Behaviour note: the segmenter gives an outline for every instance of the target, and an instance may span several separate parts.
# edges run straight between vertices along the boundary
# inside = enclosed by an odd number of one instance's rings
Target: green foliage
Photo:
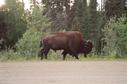
[[[12,1],[6,0],[7,1],[7,5],[9,9],[7,12],[7,15],[6,20],[8,24],[8,34],[7,34],[9,42],[10,42],[9,45],[11,45],[13,43],[14,46],[14,42],[17,42],[15,46],[16,48],[16,52],[15,52],[12,50],[8,49],[8,51],[4,51],[0,53],[0,60],[16,60],[16,58],[20,60],[21,59],[25,60],[29,60],[33,58],[36,59],[36,55],[37,57],[39,50],[40,52],[40,41],[44,33],[43,31],[49,31],[50,22],[49,24],[48,20],[47,17],[46,17],[42,15],[43,11],[42,7],[41,6],[36,4],[31,6],[32,8],[31,7],[32,12],[28,11],[27,10],[25,14],[24,11],[25,10],[21,8],[23,8],[22,3],[15,0]],[[27,14],[26,15],[26,16],[23,15]],[[25,31],[26,29],[26,33]]]
[[[51,25],[52,31],[57,31],[61,30],[66,29],[69,23],[68,22],[68,16],[70,9],[70,0],[42,0],[42,2],[44,6],[44,13],[42,14],[45,14],[50,20],[52,24]]]
[[[88,24],[87,23],[87,19],[89,19],[85,17],[89,16],[87,14],[88,11],[87,10],[88,6],[87,8],[87,1],[85,0],[75,0],[74,5],[72,7],[71,12],[73,13],[73,17],[71,14],[70,16],[72,19],[73,20],[69,22],[71,25],[71,30],[77,30],[82,32],[83,34],[85,32],[86,34],[87,29],[86,29]]]
[[[46,16],[42,15],[43,11],[43,8],[39,7],[41,6],[35,5],[34,6],[32,9],[32,10],[31,14],[28,14],[26,18],[27,18],[27,24],[28,28],[35,28],[39,31],[50,31],[50,26],[49,28],[50,25],[49,20]]]
[[[27,28],[27,23],[25,19],[24,12],[24,8],[23,3],[16,1],[18,0],[13,0],[9,1],[11,0],[6,0],[7,10],[6,17],[7,31],[7,38],[6,36],[7,40],[7,45],[11,46],[11,47],[17,42],[19,38],[21,38],[23,33],[24,33]]]
[[[30,29],[25,32],[27,33],[24,33],[22,39],[20,39],[16,45],[18,52],[20,52],[22,55],[27,56],[36,56],[39,50],[39,46],[42,34],[42,33],[38,31],[35,29],[30,28]]]
[[[109,19],[115,16],[120,17],[121,17],[124,12],[125,14],[126,0],[106,0],[105,3],[105,7],[104,5],[105,9],[105,13],[108,19]]]
[[[5,9],[1,10],[0,8],[0,39],[3,38],[7,37],[6,36],[7,30],[7,23],[6,25],[5,21],[6,15],[5,17],[6,13],[7,12],[3,11]]]
[[[42,16],[43,10],[40,5],[36,4],[34,4],[30,7],[33,7],[31,8],[32,12],[31,13],[27,15],[27,22],[28,30],[24,33],[22,38],[20,39],[16,45],[18,53],[19,51],[21,55],[26,56],[36,57],[38,54],[38,53],[40,50],[39,46],[40,44],[41,39],[44,33],[43,31],[48,30],[50,29],[48,29],[50,25],[50,24],[47,18],[47,16],[46,18],[43,14]]]
[[[38,57],[37,59],[34,55],[34,57],[30,56],[26,56],[26,54],[22,54],[21,52],[15,52],[12,50],[8,50],[10,51],[4,51],[0,52],[0,62],[9,61],[19,61],[32,60],[38,60]]]
[[[94,44],[95,52],[93,53],[99,54],[100,50],[99,52],[99,47],[100,43],[99,45],[100,38],[99,34],[100,36],[100,27],[98,25],[100,24],[98,23],[99,21],[97,20],[101,18],[98,18],[98,16],[97,12],[98,14],[97,9],[97,0],[90,0],[89,7],[89,13],[88,17],[89,15],[88,20],[88,26],[87,30],[88,28],[87,32],[88,30],[87,35],[87,39],[88,39],[92,40]]]
[[[117,19],[115,18],[110,19],[110,20],[106,25],[103,30],[104,35],[105,37],[104,39],[106,43],[104,48],[104,52],[108,54],[114,53],[115,55],[119,56],[123,56],[127,55],[127,19],[126,17],[122,17]]]
[[[123,9],[124,5],[122,5],[124,0],[120,1],[120,0],[113,1],[115,0],[106,0],[105,9],[101,11],[97,11],[97,0],[90,0],[90,3],[88,7],[87,4],[87,0],[74,0],[74,2],[69,0],[42,0],[42,3],[38,3],[37,0],[30,0],[31,2],[30,10],[24,10],[24,4],[18,0],[6,0],[6,5],[2,12],[0,12],[0,32],[0,36],[5,37],[9,46],[13,46],[16,42],[16,47],[17,51],[15,53],[13,50],[3,51],[0,52],[0,61],[9,60],[25,60],[36,59],[39,51],[41,51],[39,47],[41,38],[48,32],[54,31],[65,30],[77,30],[81,31],[84,35],[85,39],[89,39],[94,41],[95,52],[93,55],[89,55],[88,58],[110,58],[108,59],[116,58],[116,56],[122,56],[122,57],[126,56],[127,52],[127,19],[126,17],[122,17],[118,19],[114,18],[111,19],[106,25],[104,29],[103,28],[104,26],[106,22],[105,15],[104,16],[105,12],[108,18],[109,18],[115,15],[117,16],[121,16],[123,12]],[[55,60],[62,59],[61,51],[59,52],[50,51],[48,55],[48,59],[51,60]],[[101,56],[95,55],[97,54],[95,53],[100,54],[101,50],[105,52],[106,56]],[[71,60],[75,59],[75,58],[71,56],[67,56],[67,60]],[[87,59],[82,57],[81,55],[81,59]],[[102,43],[100,42],[105,41]],[[107,1],[109,2],[108,4]],[[104,37],[103,39],[101,38]]]
[[[28,56],[35,57],[37,56],[39,51],[40,51],[40,42],[42,38],[45,33],[42,31],[49,30],[48,28],[50,25],[50,23],[49,23],[47,18],[44,16],[42,16],[42,13],[43,9],[37,5],[34,5],[33,10],[32,8],[32,13],[27,16],[28,30],[24,33],[22,38],[20,39],[16,45],[17,49],[17,52],[20,52],[21,56]]]

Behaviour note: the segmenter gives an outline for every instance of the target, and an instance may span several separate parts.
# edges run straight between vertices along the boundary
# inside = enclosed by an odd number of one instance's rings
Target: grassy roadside
[[[121,57],[117,58],[113,56],[100,56],[90,55],[87,57],[86,58],[82,55],[79,56],[79,60],[78,60],[71,56],[67,55],[65,62],[66,61],[127,61],[127,57],[123,57],[119,58]],[[37,57],[39,56],[28,56],[30,55],[26,56],[21,55],[18,53],[9,54],[5,53],[7,54],[0,55],[0,62],[7,62],[11,61],[15,62],[20,61],[41,61],[40,59],[40,58]],[[47,60],[43,59],[45,60],[41,60],[43,61],[64,61],[62,59],[62,55],[58,54],[50,54],[49,53],[48,58]]]

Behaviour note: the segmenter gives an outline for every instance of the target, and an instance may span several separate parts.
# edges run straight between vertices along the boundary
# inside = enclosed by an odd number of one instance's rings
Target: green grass
[[[4,52],[0,52],[0,62],[13,61],[40,61],[40,57],[39,59],[38,56],[30,53],[24,53],[24,54],[19,52],[7,51],[9,52],[2,51]],[[127,56],[121,57],[119,57],[119,58],[113,55],[108,56],[104,56],[92,55],[89,54],[86,59],[83,55],[79,55],[79,61],[112,61],[116,60],[117,61],[127,61]],[[56,52],[55,54],[53,51],[49,52],[47,61],[48,60],[49,61],[62,61],[62,57],[61,52]],[[68,54],[65,60],[66,61],[77,61],[77,59],[74,59],[76,58],[69,55]]]
[[[32,56],[20,53],[21,52],[16,52],[10,51],[6,52],[8,51],[2,51],[4,52],[0,52],[0,60],[1,62],[8,61],[18,61],[31,60],[37,60],[37,57],[36,56]]]

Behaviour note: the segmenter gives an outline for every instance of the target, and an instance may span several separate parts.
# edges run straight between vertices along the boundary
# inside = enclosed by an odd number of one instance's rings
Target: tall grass
[[[32,54],[31,56],[31,52],[21,53],[23,52],[15,52],[11,50],[7,51],[4,51],[0,52],[0,60],[1,62],[10,61],[33,61],[31,60],[39,61],[40,59],[37,55],[37,54],[33,56]],[[83,55],[79,55],[79,60],[75,59],[75,57],[70,56],[72,55],[67,55],[65,61],[93,61],[104,60],[102,61],[109,60],[127,60],[127,58],[122,58],[124,57],[121,58],[117,58],[116,56],[112,55],[104,56],[100,56],[92,54],[89,54],[86,59]],[[61,51],[55,52],[51,50],[48,55],[48,59],[46,60],[53,61],[62,61],[63,56],[61,55]],[[125,57],[127,56],[123,56]]]
[[[18,61],[31,60],[36,60],[38,58],[35,56],[30,56],[28,53],[28,55],[20,53],[21,52],[15,52],[11,50],[7,51],[4,51],[0,52],[0,61]]]

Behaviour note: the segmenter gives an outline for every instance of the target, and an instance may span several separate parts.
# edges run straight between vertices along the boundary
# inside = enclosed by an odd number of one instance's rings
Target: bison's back
[[[67,42],[68,40],[67,36],[60,34],[62,35],[51,34],[46,36],[45,36],[43,40],[43,44],[46,46],[50,47],[51,49],[56,50],[67,49]]]

